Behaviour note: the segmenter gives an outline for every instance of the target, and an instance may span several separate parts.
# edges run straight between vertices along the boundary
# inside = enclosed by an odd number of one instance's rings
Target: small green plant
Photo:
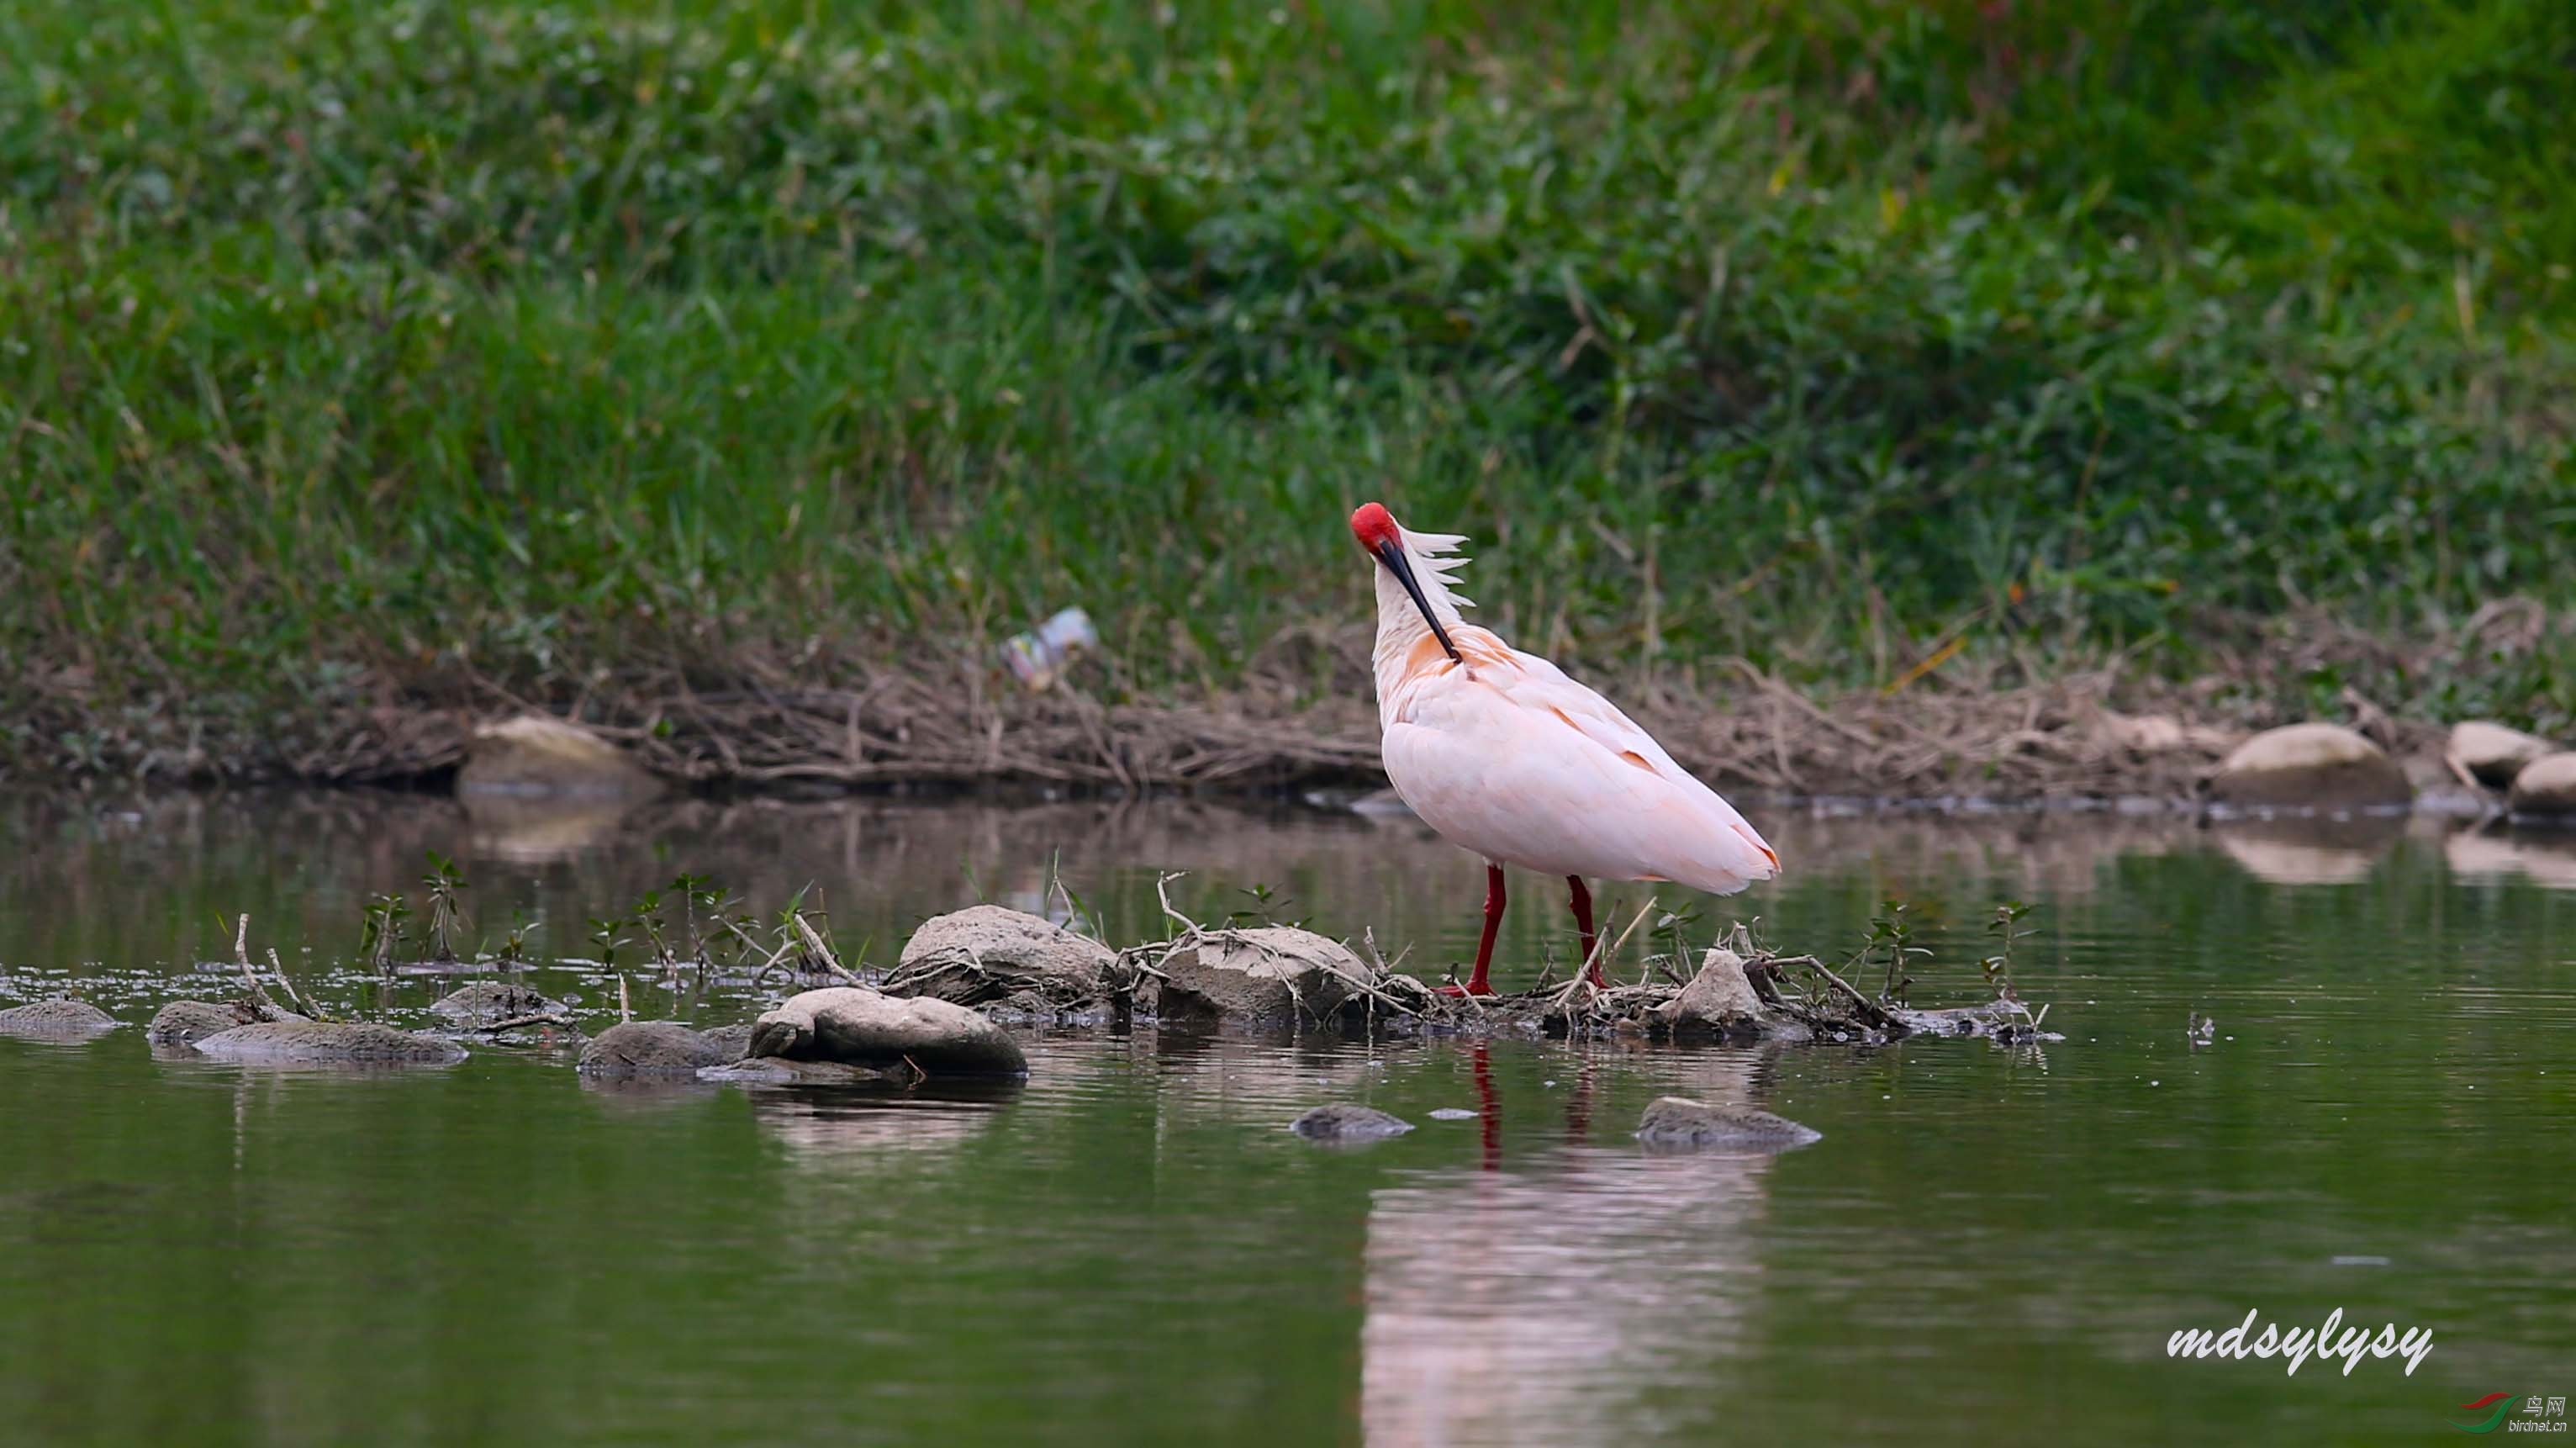
[[[429,939],[432,960],[443,963],[453,962],[459,959],[453,944],[462,933],[466,922],[460,898],[468,883],[451,859],[432,850],[426,852],[429,869],[420,879],[429,900]]]
[[[389,971],[407,934],[405,924],[412,911],[400,894],[385,893],[370,896],[365,907],[362,952],[379,971]]]
[[[2012,974],[2012,958],[2015,941],[2028,933],[2020,928],[2020,923],[2034,908],[2026,903],[2008,901],[1997,905],[1986,927],[1987,933],[1995,943],[1993,952],[1982,959],[1980,965],[1987,984],[2001,1001],[2019,1004]]]
[[[1298,925],[1298,920],[1282,918],[1284,911],[1292,902],[1290,897],[1280,893],[1267,883],[1256,882],[1252,887],[1238,889],[1236,893],[1249,898],[1249,905],[1231,910],[1220,924],[1220,929],[1279,924]]]
[[[1913,944],[1914,934],[1907,903],[1892,900],[1885,902],[1880,913],[1872,918],[1870,933],[1857,963],[1864,968],[1874,958],[1882,965],[1882,980],[1878,998],[1881,1003],[1903,1004],[1906,990],[1913,982],[1908,972],[1913,962],[1930,957],[1933,951]]]
[[[682,917],[680,938],[687,960],[703,962],[708,958],[708,944],[702,929],[702,917],[709,922],[720,918],[728,902],[730,893],[708,876],[684,872],[675,877],[668,888],[681,903]]]
[[[530,961],[529,941],[542,927],[541,919],[531,919],[515,912],[495,957],[504,964],[523,965]]]
[[[1676,984],[1687,983],[1697,971],[1697,960],[1684,932],[1700,921],[1696,909],[1687,906],[1660,914],[1654,925],[1654,932],[1667,946],[1663,952],[1648,956],[1648,969],[1660,969]]]
[[[667,969],[677,965],[677,957],[671,945],[668,922],[664,919],[665,897],[660,890],[648,890],[639,897],[627,918],[643,935],[653,960]]]
[[[589,921],[591,928],[589,940],[596,953],[597,963],[605,968],[615,968],[617,961],[617,952],[632,942],[622,934],[629,922],[623,917],[592,917]]]

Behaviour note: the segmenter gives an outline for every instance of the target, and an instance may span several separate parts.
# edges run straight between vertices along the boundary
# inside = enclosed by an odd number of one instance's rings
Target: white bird
[[[1458,610],[1472,604],[1452,590],[1463,537],[1409,532],[1373,501],[1352,514],[1352,533],[1375,560],[1378,623],[1373,657],[1385,769],[1400,798],[1441,836],[1487,860],[1488,886],[1482,935],[1466,994],[1490,994],[1489,964],[1506,901],[1504,865],[1565,876],[1591,981],[1602,984],[1586,877],[1672,882],[1719,895],[1778,874],[1778,856],[1730,804],[1676,763],[1649,734],[1598,693],[1576,682],[1547,660],[1514,649],[1492,631],[1464,622]]]

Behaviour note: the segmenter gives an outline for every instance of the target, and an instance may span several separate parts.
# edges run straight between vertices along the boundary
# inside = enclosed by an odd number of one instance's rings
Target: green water
[[[2576,837],[2478,835],[2427,822],[2312,833],[2118,817],[1827,818],[1753,809],[1793,873],[1742,903],[1776,944],[1844,952],[1883,897],[1910,900],[1941,957],[1917,973],[1919,1004],[1972,996],[1983,912],[1999,896],[2037,902],[2018,973],[2064,1041],[2025,1051],[1938,1040],[1879,1050],[1248,1041],[1070,1032],[1033,1040],[1026,1087],[959,1097],[586,1084],[560,1050],[481,1051],[453,1070],[286,1074],[155,1059],[134,1029],[83,1046],[0,1040],[0,1442],[265,1443],[2427,1441],[2488,1392],[2576,1396],[2576,1060]],[[688,868],[772,905],[814,884],[845,946],[880,964],[919,918],[975,898],[1039,909],[1052,868],[1125,940],[1153,932],[1155,871],[1189,869],[1173,900],[1202,919],[1252,907],[1442,962],[1471,948],[1482,868],[1401,822],[1208,806],[668,805],[625,820],[479,820],[440,800],[330,797],[0,798],[0,987],[22,999],[69,985],[133,1022],[172,997],[227,993],[232,912],[332,1009],[419,1025],[443,981],[347,971],[364,894],[413,884],[430,847],[459,858],[481,926],[542,914],[541,947],[587,955],[583,921]],[[2167,1360],[2168,1332],[2263,1317],[2309,1325],[2332,1311],[2435,1332],[2423,1366]],[[1647,1101],[1670,1092],[1767,1106],[1825,1133],[1782,1156],[1648,1155],[1627,1135]],[[1368,1100],[1421,1129],[1366,1150],[1319,1149],[1281,1129],[1307,1104]],[[637,1014],[743,1020],[769,993],[632,971]],[[1529,880],[1503,938],[1507,973],[1526,978],[1568,932],[1562,902]],[[615,1017],[615,977],[579,966],[531,972],[597,1026]],[[1626,920],[1644,887],[1610,886],[1604,912]],[[2216,1017],[2211,1045],[2185,1039],[2192,1012]]]

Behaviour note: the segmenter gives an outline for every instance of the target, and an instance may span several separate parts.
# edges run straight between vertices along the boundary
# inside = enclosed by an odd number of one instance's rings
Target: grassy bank
[[[1067,602],[1092,610],[1110,647],[1082,682],[1111,708],[1237,701],[1272,719],[1345,694],[1367,593],[1341,518],[1365,497],[1479,539],[1471,588],[1498,627],[1580,665],[1726,697],[1721,659],[1821,692],[1893,685],[1957,639],[1963,675],[2019,683],[2109,659],[2146,681],[2228,674],[2248,711],[2332,706],[2348,685],[2396,710],[2576,722],[2568,570],[2576,134],[2550,100],[2576,58],[2576,16],[2545,0],[2408,5],[1762,5],[1646,21],[1602,3],[818,8],[786,4],[315,8],[239,1],[188,11],[123,1],[13,9],[0,26],[0,748],[15,771],[240,772],[314,758],[370,711],[535,702],[651,729],[691,696],[896,675],[971,697],[994,642]]]

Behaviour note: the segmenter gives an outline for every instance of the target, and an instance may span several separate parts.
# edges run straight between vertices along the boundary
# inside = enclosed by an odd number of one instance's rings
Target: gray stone
[[[832,987],[802,992],[757,1019],[749,1054],[800,1060],[829,1060],[864,1066],[883,1066],[905,1061],[928,1076],[1025,1075],[1028,1067],[1020,1047],[999,1027],[970,1009],[934,998],[893,998],[865,987]]]
[[[170,1047],[189,1047],[210,1036],[242,1026],[270,1019],[262,1008],[248,1002],[219,1003],[191,1000],[171,1002],[158,1011],[147,1027],[146,1038],[152,1045]]]
[[[1157,964],[1164,976],[1156,1008],[1165,1019],[1285,1027],[1330,1017],[1355,993],[1351,982],[1365,979],[1364,967],[1350,951],[1333,940],[1298,928],[1276,926],[1203,932],[1185,939]]]
[[[2525,766],[2515,778],[2508,800],[2509,807],[2514,814],[2550,817],[2576,817],[2576,752],[2559,752],[2546,755]]]
[[[529,714],[477,727],[455,785],[459,795],[560,796],[631,800],[659,793],[660,782],[615,745],[577,724],[545,715]]]
[[[2404,805],[2412,799],[2412,790],[2401,767],[2380,748],[2355,731],[2338,725],[2312,722],[2268,730],[2245,741],[2226,757],[2208,783],[2213,799],[2230,804],[2290,808],[2341,809]]]
[[[381,1065],[412,1064],[446,1065],[465,1060],[466,1052],[452,1042],[376,1024],[283,1020],[246,1024],[197,1040],[195,1051],[210,1058],[244,1064],[273,1065]]]
[[[2549,740],[2502,725],[2481,721],[2467,721],[2453,726],[2444,754],[2451,766],[2463,776],[2480,785],[2499,791],[2509,789],[2526,766],[2557,749]]]
[[[115,1029],[121,1023],[98,1008],[86,1002],[67,998],[57,998],[38,1001],[0,1011],[0,1034],[24,1036],[68,1038],[94,1035]]]
[[[1291,1124],[1290,1130],[1307,1139],[1331,1141],[1360,1141],[1379,1140],[1407,1133],[1414,1129],[1411,1124],[1380,1110],[1362,1105],[1336,1103],[1313,1108],[1302,1114]]]
[[[704,1068],[738,1060],[742,1052],[677,1021],[621,1022],[584,1043],[577,1065],[579,1072],[596,1076],[691,1075]]]
[[[910,1081],[912,1073],[900,1064],[889,1066],[865,1066],[836,1061],[802,1060],[762,1056],[737,1060],[727,1064],[703,1068],[696,1073],[697,1080],[738,1084],[787,1085],[880,1085]]]
[[[1779,1150],[1821,1140],[1821,1133],[1776,1115],[1753,1108],[1711,1105],[1677,1097],[1662,1097],[1646,1107],[1636,1137],[1649,1144],[1675,1146],[1730,1146]]]
[[[433,1015],[459,1029],[487,1029],[501,1022],[535,1020],[568,1024],[572,1017],[568,1007],[524,985],[510,982],[482,982],[466,985],[435,1002],[430,1008]]]
[[[979,1005],[1037,991],[1048,999],[1069,1003],[1098,997],[1117,956],[1107,946],[1033,915],[989,905],[979,905],[926,920],[905,944],[895,971],[885,980],[884,993],[897,996],[926,996],[963,1005]]]
[[[1712,947],[1705,953],[1700,970],[1678,995],[1654,1009],[1656,1014],[1676,1036],[1748,1036],[1761,1034],[1765,1026],[1762,1002],[1746,975],[1742,958],[1725,947]]]
[[[755,1028],[753,1022],[741,1022],[707,1030],[701,1034],[726,1053],[726,1061],[738,1061],[749,1055],[750,1044]]]

